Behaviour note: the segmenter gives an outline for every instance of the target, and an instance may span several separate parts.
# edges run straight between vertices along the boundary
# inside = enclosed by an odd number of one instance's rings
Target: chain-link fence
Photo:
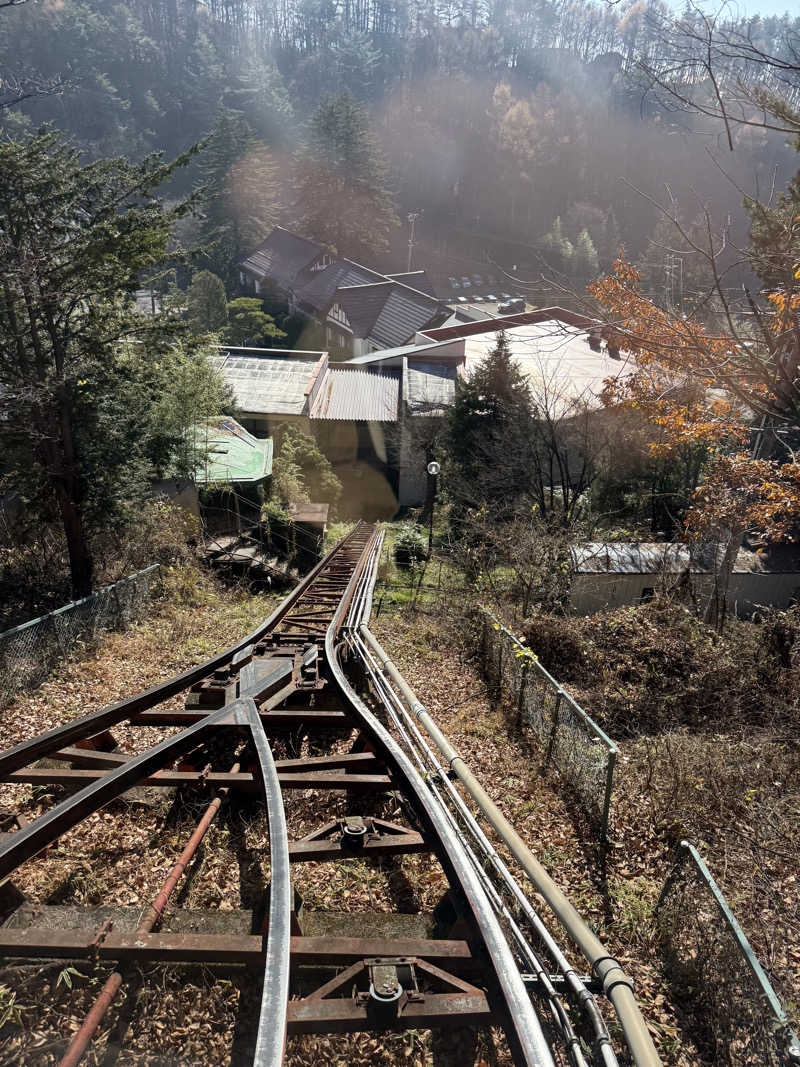
[[[545,765],[552,764],[572,789],[586,812],[599,826],[603,840],[607,839],[614,771],[618,750],[617,746],[538,661],[537,657],[489,613],[484,611],[482,617],[484,663],[489,684],[511,694],[515,701],[520,725],[533,735],[542,750]]]
[[[104,630],[122,629],[136,619],[150,596],[161,567],[155,564],[131,576],[99,590],[91,595],[0,634],[0,708],[8,703],[16,691],[33,688],[41,684],[59,660],[69,652],[78,640],[93,640]]]
[[[800,1064],[800,1043],[792,1031],[782,1006],[727,902],[696,849],[684,840],[679,860],[666,881],[656,908],[656,923],[665,956],[665,965],[676,988],[699,1015],[713,1045],[714,1062],[722,1067],[783,1067]]]

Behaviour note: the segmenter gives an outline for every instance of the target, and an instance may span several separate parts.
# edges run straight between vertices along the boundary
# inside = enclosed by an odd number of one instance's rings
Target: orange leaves
[[[800,311],[800,292],[775,291],[767,297],[773,311],[762,316],[764,335],[714,335],[693,316],[678,316],[659,307],[642,293],[639,273],[622,257],[609,275],[589,288],[604,310],[607,340],[633,356],[637,364],[633,375],[608,382],[602,398],[607,405],[628,407],[642,414],[658,432],[650,446],[654,453],[667,457],[684,444],[706,444],[713,457],[707,477],[696,493],[686,520],[687,532],[698,537],[716,536],[722,529],[755,528],[768,539],[792,537],[800,515],[800,465],[753,459],[745,450],[755,416],[779,417],[786,407],[785,387],[776,367],[786,366],[784,352],[797,332],[796,312]]]
[[[756,460],[744,452],[716,458],[706,479],[694,494],[692,506],[687,516],[686,525],[689,534],[700,537],[715,537],[723,529],[735,526],[758,529],[766,540],[795,539],[795,527],[800,516],[800,465],[796,462],[780,464],[773,460]]]

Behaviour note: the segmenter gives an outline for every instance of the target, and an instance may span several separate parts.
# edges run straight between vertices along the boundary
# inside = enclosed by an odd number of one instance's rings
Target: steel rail
[[[633,993],[633,985],[618,963],[607,951],[600,940],[589,928],[573,905],[530,851],[439,728],[367,626],[362,624],[359,630],[384,663],[383,667],[393,679],[415,717],[423,726],[444,756],[451,771],[461,782],[571,937],[581,950],[602,982],[604,991],[615,1007],[627,1043],[636,1067],[661,1067],[661,1062]]]
[[[463,831],[448,805],[448,800],[488,861],[496,870],[508,889],[514,891],[517,904],[529,922],[535,913],[467,807],[413,722],[408,717],[396,695],[379,672],[377,662],[357,635],[350,635],[356,652],[366,664],[376,690],[383,692],[387,700],[395,704],[403,721],[386,706],[397,730],[423,773],[430,788],[438,796],[455,833],[461,835]],[[535,974],[544,991],[555,1026],[562,1032],[573,1067],[586,1067],[586,1062],[570,1020],[544,966],[471,846],[465,840],[464,847],[496,912],[509,927],[521,957],[528,970]],[[606,1067],[617,1067],[618,1062],[600,1013],[597,1009],[594,1014],[587,1013],[595,1032],[595,1044]],[[585,1007],[587,998],[593,1002],[593,997],[578,979],[580,990],[585,996],[576,998],[581,1006]],[[567,976],[571,970],[561,955],[565,968],[561,968],[571,992],[577,992]],[[410,730],[424,754],[421,758],[405,728]],[[446,790],[446,799],[439,784]]]
[[[225,666],[229,665],[242,650],[257,642],[274,629],[324,570],[328,569],[336,556],[341,554],[363,525],[359,522],[302,580],[263,622],[245,637],[201,663],[118,702],[71,721],[12,747],[0,753],[0,775],[5,775],[78,740],[110,728],[138,713],[152,708]]]
[[[604,1020],[593,995],[572,967],[501,858],[488,839],[422,735],[415,722],[383,674],[376,675],[374,668],[380,670],[373,654],[365,645],[361,635],[365,634],[380,651],[381,664],[389,659],[368,628],[378,564],[372,568],[370,579],[361,594],[357,594],[348,616],[349,637],[360,644],[360,653],[369,670],[376,689],[381,689],[403,717],[428,762],[428,768],[434,770],[463,822],[488,861],[492,865],[566,981],[567,987],[577,1003],[586,1014],[594,1034],[595,1049],[606,1067],[617,1067],[618,1062]],[[569,1020],[547,974],[482,867],[475,857],[475,865],[491,899],[494,892],[496,909],[509,924],[523,955],[541,982],[557,1025],[564,1031],[568,1046],[568,1053],[579,1065],[582,1058]],[[395,725],[424,774],[426,769],[397,718],[392,715]],[[432,788],[439,792],[434,781],[426,777]],[[383,538],[375,548],[378,559]]]
[[[490,959],[508,1014],[508,1038],[518,1054],[518,1062],[532,1067],[555,1067],[552,1053],[500,925],[461,841],[453,833],[439,805],[434,800],[412,763],[391,735],[369,710],[350,684],[340,661],[339,631],[358,586],[366,561],[366,552],[348,584],[348,590],[339,605],[326,634],[325,651],[332,677],[342,699],[363,731],[370,735],[407,786],[410,795],[434,832],[457,883],[464,892]]]
[[[270,847],[270,887],[267,942],[263,986],[256,1046],[253,1063],[257,1067],[280,1067],[283,1061],[286,1037],[290,973],[290,950],[292,897],[287,829],[281,788],[275,763],[255,702],[249,698],[244,702],[264,786]]]
[[[574,1067],[587,1067],[574,1029],[548,974],[471,846],[462,839],[465,850],[497,915],[508,925],[520,956],[529,971],[534,973],[543,988],[555,1026],[562,1032],[567,1048],[567,1054]],[[357,655],[362,658],[377,692],[385,695],[384,705],[401,738],[417,763],[431,790],[440,800],[444,812],[455,834],[460,836],[463,832],[437,783],[437,777],[447,791],[456,794],[449,798],[467,824],[471,815],[435,758],[425,760],[415,748],[405,728],[405,724],[391,708],[390,703],[398,704],[396,696],[377,670],[377,664],[361,641],[351,635],[348,639]],[[430,750],[413,724],[409,723],[409,727],[419,740],[420,746],[431,756]],[[480,836],[480,828],[476,825],[467,827],[477,840]],[[612,1060],[605,1060],[609,1067],[615,1067],[617,1061],[612,1052]]]
[[[229,787],[222,787],[208,806],[186,844],[179,858],[173,866],[164,882],[160,891],[137,926],[134,936],[137,940],[153,931],[160,922],[172,894],[211,826],[222,804],[229,791]],[[66,1052],[58,1067],[77,1067],[84,1055],[106,1012],[120,992],[124,980],[122,969],[118,967],[108,977],[78,1030],[74,1035]],[[236,773],[240,766],[238,762],[232,766],[232,773]]]

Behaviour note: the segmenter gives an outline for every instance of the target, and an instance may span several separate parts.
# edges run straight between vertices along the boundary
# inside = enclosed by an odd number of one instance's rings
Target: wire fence
[[[543,753],[543,765],[553,765],[572,789],[587,814],[599,826],[602,840],[607,840],[611,813],[611,800],[618,747],[539,662],[537,657],[489,612],[482,611],[482,642],[485,667],[489,684],[514,696],[519,724],[535,738]]]
[[[665,955],[665,964],[678,990],[683,993],[695,1012],[700,1014],[714,1044],[714,1063],[726,1067],[786,1067],[800,1064],[800,1044],[768,979],[728,904],[699,853],[688,841],[682,841],[680,859],[666,881],[656,908],[656,924]]]
[[[144,604],[149,600],[160,570],[159,563],[147,568],[83,598],[0,634],[0,707],[5,706],[19,689],[31,689],[41,684],[59,661],[80,641],[92,640],[105,630],[122,629],[138,617]]]

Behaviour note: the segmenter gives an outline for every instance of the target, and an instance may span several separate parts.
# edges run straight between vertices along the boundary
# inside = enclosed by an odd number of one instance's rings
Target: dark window
[[[641,603],[645,603],[653,600],[655,591],[654,587],[644,587],[641,594],[640,601]]]

